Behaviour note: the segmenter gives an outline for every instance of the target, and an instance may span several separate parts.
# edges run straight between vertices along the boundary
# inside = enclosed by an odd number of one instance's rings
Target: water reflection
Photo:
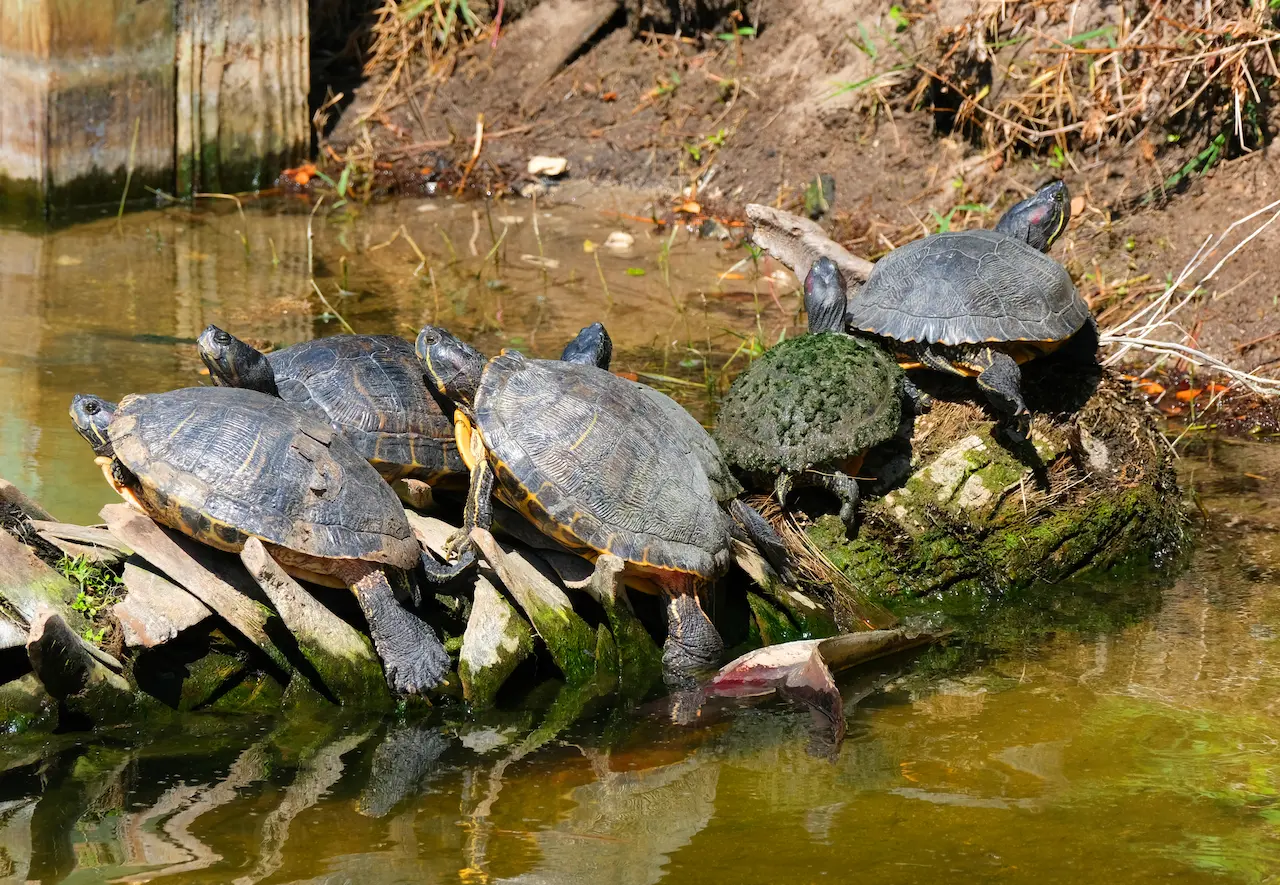
[[[453,326],[491,352],[508,345],[539,355],[554,355],[580,327],[601,319],[608,323],[618,350],[617,367],[682,377],[676,392],[696,399],[707,376],[717,374],[748,333],[772,340],[794,319],[798,300],[773,281],[749,280],[743,269],[720,279],[747,255],[744,250],[667,232],[619,215],[605,193],[587,193],[536,214],[528,204],[398,203],[315,217],[310,254],[325,305],[308,284],[308,207],[288,202],[246,206],[244,216],[222,203],[196,211],[179,207],[109,219],[42,235],[0,229],[0,438],[0,475],[18,484],[64,520],[91,521],[110,496],[65,416],[69,397],[86,390],[115,399],[127,393],[203,383],[193,341],[209,322],[253,341],[283,346],[342,330],[330,307],[360,332],[412,335],[428,321]],[[632,231],[637,241],[631,249],[583,251],[618,228]]]

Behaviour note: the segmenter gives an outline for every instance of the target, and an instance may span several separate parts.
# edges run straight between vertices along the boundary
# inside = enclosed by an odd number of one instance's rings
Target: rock
[[[281,619],[297,641],[302,654],[315,670],[326,687],[342,705],[376,708],[389,707],[392,702],[378,657],[369,639],[332,612],[295,582],[271,556],[257,538],[250,538],[240,556],[250,574],[266,594]]]
[[[550,177],[557,177],[563,174],[567,169],[567,159],[562,157],[555,157],[536,155],[530,159],[527,165],[527,172],[531,175]]]
[[[497,692],[508,677],[533,649],[533,630],[525,619],[504,599],[486,576],[482,574],[475,579],[472,610],[462,640],[458,669],[464,696],[474,710],[484,709],[492,705]]]
[[[69,710],[86,716],[96,724],[108,724],[123,721],[134,713],[135,695],[129,682],[101,662],[90,645],[69,627],[61,614],[51,608],[45,607],[39,610],[33,619],[27,645],[28,656],[34,672],[51,696],[65,704]]]
[[[213,552],[175,533],[171,533],[126,504],[112,504],[103,508],[101,514],[112,533],[179,584],[258,647],[285,673],[292,673],[294,668],[286,655],[268,635],[267,625],[275,616],[270,609],[241,592],[211,570]],[[197,561],[196,556],[201,556],[205,561]]]
[[[43,562],[33,551],[5,532],[0,531],[0,601],[11,622],[29,626],[39,610],[44,606],[60,614],[72,630],[78,634],[88,627],[88,622],[81,613],[74,610],[72,604],[76,597],[76,592],[68,580]]]
[[[598,642],[595,632],[574,612],[571,602],[562,590],[527,557],[511,548],[499,544],[488,531],[478,528],[472,532],[472,539],[522,609],[545,644],[569,685],[578,686],[594,682],[597,676],[596,650]]]
[[[111,609],[121,626],[126,648],[149,648],[171,641],[182,631],[197,625],[213,615],[210,609],[188,592],[160,575],[144,567],[141,560],[136,557],[125,564],[122,577],[126,590],[126,597]]]
[[[629,250],[634,246],[635,240],[635,236],[623,231],[613,231],[608,236],[604,242],[603,247],[611,251],[618,252],[625,252]]]

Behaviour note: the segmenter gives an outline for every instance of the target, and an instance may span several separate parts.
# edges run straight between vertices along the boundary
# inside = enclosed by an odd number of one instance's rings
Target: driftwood
[[[7,503],[22,511],[29,520],[36,520],[53,521],[53,516],[34,500],[30,498],[16,486],[4,479],[0,479],[0,503]]]
[[[533,650],[533,631],[528,622],[508,603],[485,575],[480,573],[474,582],[473,605],[463,637],[458,663],[458,670],[464,697],[476,710],[492,706],[498,690],[515,669]]]
[[[102,662],[93,648],[68,626],[62,615],[50,607],[41,608],[33,619],[27,646],[27,652],[34,672],[51,696],[63,702],[69,709],[87,716],[97,723],[121,722],[133,711],[135,695],[129,683]]]
[[[805,638],[818,638],[835,635],[839,631],[832,613],[824,606],[814,601],[797,589],[786,584],[753,545],[746,544],[734,539],[732,545],[735,562],[753,581],[762,593],[784,610],[795,623]]]
[[[271,601],[281,619],[297,640],[300,652],[315,669],[328,689],[345,706],[385,707],[391,703],[380,662],[369,639],[332,612],[295,582],[270,555],[257,538],[251,538],[245,545],[241,558],[249,572]]]
[[[67,556],[72,558],[81,557],[98,564],[110,565],[122,561],[131,551],[108,531],[97,527],[88,527],[40,519],[31,519],[30,524],[40,537],[60,550]]]
[[[74,632],[81,632],[89,625],[84,616],[70,607],[76,595],[70,582],[39,559],[32,550],[5,532],[0,531],[0,604],[11,623],[31,624],[41,607],[47,607],[61,615]]]
[[[101,515],[113,533],[220,616],[266,654],[278,667],[290,674],[294,669],[285,654],[268,635],[267,624],[275,616],[270,609],[236,590],[233,586],[196,560],[167,532],[149,518],[125,504],[113,504],[102,508]]]
[[[546,645],[553,659],[570,685],[582,685],[597,679],[600,662],[596,654],[598,636],[574,610],[568,597],[530,558],[515,550],[499,544],[487,530],[476,528],[470,537],[516,600]]]
[[[812,265],[819,257],[827,257],[835,263],[851,288],[867,279],[873,267],[872,263],[853,255],[829,237],[817,222],[761,204],[747,204],[746,216],[754,226],[751,238],[754,243],[792,270],[799,280],[803,281]]]
[[[127,592],[124,600],[113,606],[113,612],[120,624],[126,647],[154,647],[171,641],[182,631],[200,623],[212,615],[211,610],[198,599],[164,577],[142,566],[140,559],[127,561],[121,576]]]

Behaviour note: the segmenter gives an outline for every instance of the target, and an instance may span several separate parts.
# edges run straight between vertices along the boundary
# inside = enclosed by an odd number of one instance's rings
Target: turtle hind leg
[[[740,499],[734,499],[730,504],[729,511],[737,527],[749,542],[756,547],[784,582],[792,585],[796,582],[794,563],[785,543],[770,523],[755,509]]]
[[[450,658],[433,628],[400,604],[385,574],[378,568],[370,568],[350,583],[369,625],[372,640],[383,665],[388,684],[394,691],[404,694],[419,694],[441,685],[451,668]]]
[[[976,378],[977,384],[993,407],[1008,424],[1008,431],[1016,441],[1023,442],[1029,438],[1031,418],[1021,391],[1021,371],[1016,361],[1009,354],[987,347],[976,350],[968,362],[980,371]]]
[[[661,582],[666,602],[668,629],[662,656],[664,681],[671,687],[689,687],[713,673],[720,665],[724,650],[723,640],[703,609],[693,579],[685,574]]]
[[[857,479],[841,471],[821,472],[813,471],[806,475],[813,485],[824,488],[836,495],[841,503],[839,515],[851,537],[856,535],[860,498],[860,491]]]

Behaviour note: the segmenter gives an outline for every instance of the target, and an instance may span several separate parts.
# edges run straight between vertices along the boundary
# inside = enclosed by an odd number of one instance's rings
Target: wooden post
[[[223,192],[270,187],[279,171],[302,160],[309,148],[309,29],[307,0],[178,0],[176,9],[177,185],[178,193]]]
[[[133,160],[132,193],[143,195],[143,186],[172,187],[174,127],[173,43],[173,0],[0,0],[0,83],[5,83],[5,94],[0,97],[0,214],[29,218],[65,215],[71,207],[118,202],[123,191],[132,147]]]
[[[147,197],[145,186],[181,193],[246,190],[270,186],[280,170],[301,160],[310,148],[308,0],[0,0],[0,146],[0,215],[21,219],[66,217],[76,207],[118,204],[129,180],[129,195],[135,200]]]

